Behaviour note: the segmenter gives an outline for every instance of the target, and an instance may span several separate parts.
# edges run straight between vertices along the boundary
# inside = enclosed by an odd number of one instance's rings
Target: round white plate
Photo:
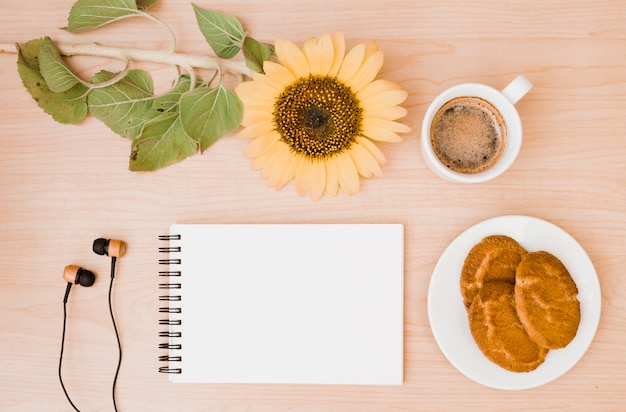
[[[433,334],[444,355],[458,370],[472,380],[492,388],[514,390],[533,388],[547,383],[564,374],[578,362],[592,342],[598,326],[601,309],[601,293],[597,274],[589,257],[576,240],[558,226],[538,218],[523,216],[503,216],[486,220],[471,227],[457,237],[444,251],[434,269],[428,290],[428,315]],[[561,260],[570,273],[578,288],[581,311],[581,320],[577,334],[570,344],[564,348],[550,351],[544,363],[533,371],[525,373],[510,372],[489,361],[477,347],[471,335],[466,312],[460,290],[460,274],[465,258],[473,246],[487,236],[495,234],[507,235],[516,240],[529,252],[543,250],[550,252]]]

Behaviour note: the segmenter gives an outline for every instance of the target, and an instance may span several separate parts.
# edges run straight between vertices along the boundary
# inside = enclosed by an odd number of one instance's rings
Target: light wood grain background
[[[57,378],[64,287],[61,275],[64,265],[79,264],[100,275],[94,287],[72,289],[64,374],[71,397],[83,411],[112,411],[110,388],[116,361],[115,341],[106,306],[109,260],[91,253],[91,242],[99,236],[125,239],[129,254],[120,260],[113,298],[125,353],[118,385],[118,406],[125,411],[231,411],[584,410],[622,410],[626,401],[626,289],[623,285],[626,243],[626,1],[494,1],[380,1],[320,0],[315,2],[199,1],[197,5],[236,14],[255,38],[269,42],[280,36],[297,42],[342,28],[349,46],[375,38],[386,55],[382,76],[398,82],[409,92],[407,122],[413,129],[400,144],[381,145],[387,159],[383,178],[364,180],[359,194],[315,201],[297,196],[291,184],[279,192],[269,189],[242,154],[246,142],[234,136],[221,140],[205,154],[155,173],[133,173],[126,170],[131,145],[92,118],[75,127],[57,124],[37,106],[20,84],[14,54],[0,54],[0,260],[3,268],[0,274],[0,411],[69,411]],[[405,384],[399,387],[279,385],[174,385],[159,373],[157,238],[173,222],[222,223],[395,222],[405,224]],[[554,382],[532,390],[511,392],[486,388],[464,377],[444,358],[431,333],[426,311],[428,282],[435,262],[451,240],[468,227],[489,217],[520,213],[548,220],[564,228],[586,249],[597,269],[602,289],[602,315],[598,332],[588,352],[574,368]],[[519,158],[508,172],[492,182],[469,186],[447,183],[434,176],[422,162],[419,145],[421,119],[429,102],[443,89],[463,81],[479,81],[500,89],[521,72],[536,86],[517,106],[524,125],[524,142]],[[22,42],[47,35],[60,42],[99,42],[118,46],[161,48],[167,39],[150,23],[131,19],[95,32],[76,35],[57,29],[64,26],[73,0],[24,1],[0,0],[0,42]],[[182,52],[207,53],[208,47],[197,28],[190,2],[160,0],[152,11],[172,26]],[[87,75],[101,68],[119,69],[118,61],[72,59],[72,64]],[[156,65],[139,65],[152,72],[158,89],[163,90],[173,78],[174,70]]]

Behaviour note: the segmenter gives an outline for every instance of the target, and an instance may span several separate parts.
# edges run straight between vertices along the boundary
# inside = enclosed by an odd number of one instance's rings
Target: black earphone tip
[[[95,274],[92,272],[88,270],[84,269],[80,269],[78,272],[76,282],[82,286],[87,287],[92,286],[95,282]]]
[[[104,255],[107,253],[108,241],[108,240],[103,238],[99,238],[94,240],[93,245],[93,252],[94,252],[99,255]]]

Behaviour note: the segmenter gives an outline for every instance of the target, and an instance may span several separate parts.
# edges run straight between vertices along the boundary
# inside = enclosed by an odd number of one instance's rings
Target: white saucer
[[[598,327],[601,309],[601,293],[597,274],[591,260],[578,242],[558,226],[538,218],[523,216],[503,216],[486,220],[469,228],[457,237],[444,251],[434,269],[428,290],[428,314],[433,335],[444,355],[458,370],[469,378],[483,385],[499,389],[517,390],[532,388],[548,383],[564,374],[578,362],[591,344]],[[549,352],[544,363],[533,371],[526,373],[510,372],[494,364],[485,357],[475,344],[470,332],[466,312],[460,290],[460,275],[464,260],[471,248],[485,237],[494,234],[507,235],[518,241],[528,252],[545,250],[559,258],[568,269],[579,290],[578,298],[581,306],[581,319],[577,335],[567,347]]]

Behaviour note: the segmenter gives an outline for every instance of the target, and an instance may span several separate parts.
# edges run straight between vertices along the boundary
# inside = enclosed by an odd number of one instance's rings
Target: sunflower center
[[[363,111],[356,97],[349,87],[338,81],[335,77],[312,75],[306,78],[301,78],[284,89],[277,99],[274,106],[273,119],[276,129],[281,136],[281,140],[290,146],[293,151],[312,158],[327,158],[349,149],[362,130]]]
[[[304,115],[304,123],[303,121],[305,127],[314,130],[318,130],[322,128],[327,125],[330,118],[329,113],[325,110],[321,108],[315,107],[311,107]]]

